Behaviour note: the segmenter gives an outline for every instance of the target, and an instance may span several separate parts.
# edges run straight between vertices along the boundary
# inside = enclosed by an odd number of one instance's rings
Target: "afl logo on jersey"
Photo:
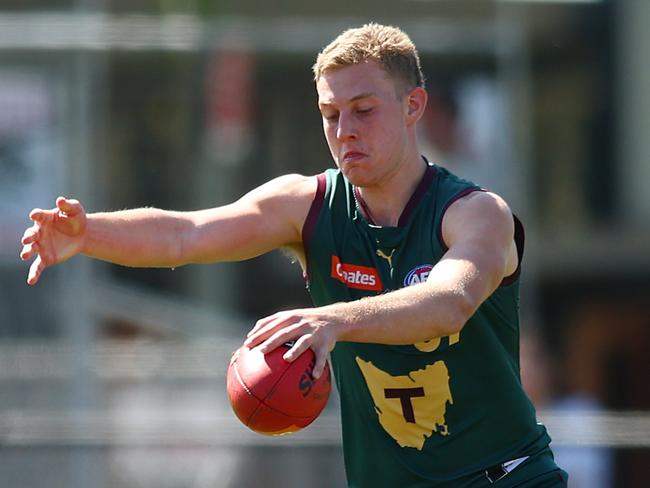
[[[427,280],[431,270],[432,270],[433,266],[428,264],[423,264],[425,265],[420,265],[411,270],[406,276],[404,280],[404,286],[410,286],[425,282]]]

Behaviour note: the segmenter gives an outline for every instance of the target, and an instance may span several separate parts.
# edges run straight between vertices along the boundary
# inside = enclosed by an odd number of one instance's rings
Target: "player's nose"
[[[353,118],[350,114],[342,113],[339,116],[337,128],[337,140],[342,141],[348,140],[351,138],[356,138],[358,134]]]

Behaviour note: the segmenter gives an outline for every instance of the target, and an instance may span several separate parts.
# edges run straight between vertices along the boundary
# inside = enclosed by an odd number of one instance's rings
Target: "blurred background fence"
[[[147,206],[185,210],[225,204],[269,178],[288,172],[315,174],[332,164],[322,133],[310,68],[319,49],[343,30],[372,20],[401,26],[419,47],[431,100],[419,134],[425,156],[502,194],[525,222],[528,237],[522,288],[522,369],[524,383],[552,434],[559,462],[571,473],[573,488],[644,487],[650,482],[650,141],[650,30],[650,2],[643,0],[562,1],[522,0],[419,0],[343,2],[115,1],[0,1],[0,485],[10,487],[344,487],[336,397],[316,424],[294,436],[272,440],[249,433],[231,414],[225,398],[225,372],[229,356],[256,319],[283,308],[310,305],[298,266],[278,252],[243,263],[183,267],[175,270],[134,270],[78,258],[48,272],[36,288],[25,286],[27,266],[16,258],[30,208],[51,206],[59,193],[81,198],[89,211]]]

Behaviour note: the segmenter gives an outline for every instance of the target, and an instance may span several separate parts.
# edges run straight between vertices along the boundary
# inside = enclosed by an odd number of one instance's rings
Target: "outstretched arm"
[[[253,257],[280,247],[290,247],[300,256],[301,230],[316,189],[315,178],[296,175],[287,175],[275,179],[253,190],[232,204],[205,210],[182,212],[145,208],[112,212],[87,214],[79,201],[58,197],[55,208],[50,210],[35,209],[29,214],[35,225],[25,231],[22,241],[21,259],[26,260],[36,257],[30,268],[27,283],[34,285],[48,266],[60,263],[79,253],[95,258],[126,266],[139,267],[176,267],[184,264],[241,260]]]
[[[261,343],[264,351],[270,350],[287,341],[297,339],[293,348],[285,354],[286,359],[292,360],[309,347],[315,351],[317,358],[314,374],[319,376],[324,366],[327,355],[337,341],[367,342],[400,345],[411,344],[457,333],[485,299],[493,293],[504,278],[517,269],[517,253],[513,238],[514,234],[513,218],[507,205],[497,195],[481,192],[475,192],[450,205],[443,220],[443,237],[449,249],[431,271],[427,282],[381,295],[345,303],[338,303],[318,308],[281,312],[259,321],[249,335],[248,345],[252,347]]]

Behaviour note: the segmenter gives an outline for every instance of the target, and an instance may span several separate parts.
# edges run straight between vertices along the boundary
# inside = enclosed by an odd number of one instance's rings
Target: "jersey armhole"
[[[517,268],[511,275],[504,277],[499,287],[507,286],[515,282],[518,278],[521,272],[521,265],[523,257],[525,238],[524,226],[517,216],[513,214],[514,228],[514,239],[517,251]],[[454,202],[475,191],[488,191],[479,187],[472,187],[461,191],[450,199],[445,205],[442,212],[441,217],[436,230],[438,240],[444,252],[448,251],[448,247],[445,242],[442,233],[442,221],[447,210]]]
[[[523,258],[525,239],[525,234],[523,224],[517,216],[513,214],[514,228],[514,237],[517,253],[517,268],[512,274],[504,278],[499,286],[501,287],[510,285],[517,280],[521,272],[521,266]]]
[[[308,281],[309,257],[309,249],[312,238],[315,231],[318,220],[324,201],[327,184],[326,173],[321,173],[317,175],[317,189],[316,191],[308,213],[303,226],[302,233],[302,241],[305,260],[305,265],[304,276],[306,281]]]

